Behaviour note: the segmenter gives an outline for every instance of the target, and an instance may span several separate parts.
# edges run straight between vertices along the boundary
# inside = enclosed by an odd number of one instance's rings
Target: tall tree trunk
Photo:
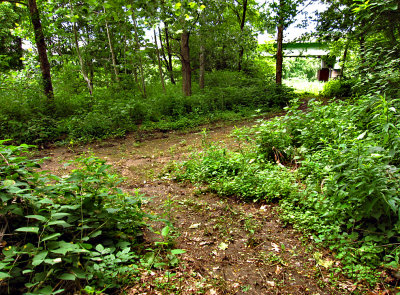
[[[16,51],[19,58],[18,65],[18,69],[22,69],[23,67],[23,60],[22,62],[23,53],[22,38],[18,37],[15,38],[16,46]]]
[[[170,78],[172,84],[176,84],[174,77],[173,70],[172,58],[172,54],[169,39],[169,35],[168,26],[165,22],[164,24],[165,40],[167,53],[168,55],[168,61],[167,58],[165,56],[164,51],[163,54],[164,58]],[[163,47],[162,42],[161,34],[161,30],[159,28],[159,36],[161,47]]]
[[[93,87],[91,79],[90,79],[86,70],[85,63],[81,54],[80,48],[79,47],[78,36],[76,27],[76,23],[74,22],[73,24],[74,40],[75,47],[78,57],[82,75],[87,84],[88,89],[91,96],[93,93]]]
[[[278,28],[277,43],[277,47],[276,66],[276,84],[281,85],[282,83],[283,63],[283,30],[284,30],[282,25],[279,25]]]
[[[341,71],[340,75],[340,79],[341,81],[344,77],[344,72],[347,58],[349,46],[350,40],[347,40],[346,43],[342,59]]]
[[[146,91],[145,79],[144,75],[143,64],[142,56],[140,50],[140,45],[139,38],[137,30],[137,25],[135,16],[133,8],[132,9],[132,17],[134,29],[134,33],[136,45],[137,54],[139,55],[139,66],[141,78],[143,95],[145,97],[147,96]]]
[[[241,33],[241,38],[243,38],[243,34],[246,18],[247,4],[247,0],[244,0],[243,3],[243,14],[242,14],[240,27]],[[238,72],[242,70],[242,66],[244,51],[244,47],[241,43],[241,45],[239,53]]]
[[[162,71],[161,61],[160,54],[158,46],[157,38],[155,29],[154,32],[154,39],[156,50],[157,58],[158,62],[158,66],[160,78],[164,94],[166,92],[164,78]]]
[[[199,78],[199,87],[200,89],[204,89],[205,70],[205,48],[203,42],[200,46],[200,52],[199,61],[200,65]]]
[[[282,84],[283,64],[283,43],[284,21],[284,4],[285,6],[284,0],[280,0],[279,3],[279,19],[277,37],[277,47],[276,68],[276,82],[277,86]]]
[[[182,87],[183,93],[186,97],[191,95],[191,74],[190,57],[189,40],[190,34],[188,31],[184,31],[181,35],[181,52],[182,74]]]
[[[37,7],[36,0],[28,0],[28,4],[30,15],[34,30],[35,40],[38,52],[40,65],[42,76],[44,91],[48,101],[48,108],[50,112],[54,108],[54,96],[52,83],[51,79],[51,75],[50,66],[47,55],[47,50],[43,32],[39,12]]]
[[[114,70],[115,79],[118,83],[120,81],[118,69],[116,62],[116,59],[113,45],[109,27],[107,21],[105,21],[105,24],[107,36],[108,41],[111,55],[113,68]],[[104,11],[105,12],[106,12],[105,8]]]

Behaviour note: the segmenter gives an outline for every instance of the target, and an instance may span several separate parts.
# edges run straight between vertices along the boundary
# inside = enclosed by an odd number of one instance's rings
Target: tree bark
[[[279,19],[277,37],[277,47],[276,68],[276,82],[277,86],[282,84],[283,64],[283,41],[284,23],[284,19],[283,15],[284,11],[284,0],[280,0],[279,3],[279,13],[278,11]]]
[[[247,7],[247,0],[244,0],[243,3],[243,13],[241,18],[241,22],[240,26],[241,34],[242,35],[241,38],[243,38],[243,33],[245,24]],[[244,51],[244,47],[241,43],[241,47],[239,53],[238,71],[240,71],[242,70],[242,66]]]
[[[344,77],[344,72],[347,58],[349,46],[350,41],[348,40],[347,40],[344,51],[342,59],[341,72],[340,76],[340,80],[342,80]]]
[[[144,74],[143,66],[143,62],[140,50],[140,44],[137,29],[137,25],[135,15],[132,7],[132,18],[133,22],[135,39],[136,45],[137,54],[139,55],[139,66],[141,78],[143,95],[145,97],[147,96],[146,92],[146,88]]]
[[[154,32],[154,39],[156,50],[157,58],[158,62],[158,66],[160,78],[164,94],[166,92],[164,78],[162,70],[161,62],[160,53],[158,46],[157,38],[155,29]]]
[[[165,40],[167,53],[168,55],[168,60],[167,57],[165,55],[164,50],[162,50],[163,57],[170,77],[171,83],[175,85],[176,83],[174,78],[172,60],[172,54],[169,41],[169,35],[168,26],[165,22],[164,24]],[[161,46],[161,48],[164,48],[161,35],[161,31],[159,28],[159,38]]]
[[[190,34],[188,31],[184,31],[181,35],[181,52],[182,74],[182,87],[183,93],[186,97],[191,95],[191,76],[190,57],[189,40]]]
[[[42,28],[39,11],[37,7],[36,0],[28,0],[28,4],[30,15],[34,30],[35,40],[38,52],[40,65],[42,76],[44,91],[45,94],[49,103],[48,108],[52,109],[54,106],[54,95],[51,77],[50,64],[48,60],[47,51],[46,45]]]
[[[201,44],[200,47],[200,52],[199,61],[200,65],[199,76],[199,87],[200,89],[204,89],[205,71],[205,48],[203,44]]]
[[[276,84],[281,85],[282,83],[283,63],[283,26],[281,25],[278,26],[277,46],[276,66]]]

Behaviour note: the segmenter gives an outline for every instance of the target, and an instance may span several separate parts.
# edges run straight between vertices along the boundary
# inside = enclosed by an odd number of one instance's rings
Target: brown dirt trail
[[[124,189],[132,192],[137,189],[147,198],[143,207],[146,211],[159,214],[170,220],[174,224],[175,247],[186,250],[185,254],[180,255],[181,262],[178,267],[165,271],[144,272],[139,284],[125,288],[128,294],[318,294],[351,294],[357,287],[349,280],[330,274],[321,261],[328,262],[328,265],[340,265],[324,250],[319,250],[292,228],[281,222],[275,205],[244,203],[237,200],[222,198],[210,193],[204,193],[189,183],[178,183],[166,177],[159,178],[160,173],[166,170],[171,161],[179,161],[189,157],[191,152],[201,148],[203,136],[200,130],[187,133],[177,132],[157,133],[139,143],[134,134],[121,139],[72,148],[62,147],[45,150],[41,153],[52,158],[44,163],[44,169],[57,173],[64,173],[61,162],[74,158],[78,154],[91,151],[97,156],[105,159],[126,178]],[[208,139],[232,148],[236,145],[235,140],[228,136],[235,126],[228,124],[209,127]],[[159,235],[148,232],[144,236],[148,243],[159,239]],[[255,121],[247,121],[235,125],[250,126]]]

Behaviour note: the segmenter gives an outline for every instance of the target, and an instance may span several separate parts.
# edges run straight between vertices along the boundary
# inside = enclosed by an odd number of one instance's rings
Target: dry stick
[[[9,162],[7,160],[3,155],[3,154],[0,153],[0,155],[4,160],[8,167],[9,166],[10,166]]]
[[[7,228],[8,228],[8,222],[7,218],[3,215],[0,216],[5,220],[5,224],[3,228],[1,229],[0,234],[0,242],[2,242]]]

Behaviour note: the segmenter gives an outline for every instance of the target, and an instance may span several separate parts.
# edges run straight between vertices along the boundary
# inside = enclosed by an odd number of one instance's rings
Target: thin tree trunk
[[[74,22],[73,24],[74,40],[75,47],[78,57],[82,75],[87,84],[88,89],[91,96],[93,93],[93,88],[91,79],[89,79],[86,69],[85,64],[80,51],[78,39],[76,27],[76,23]]]
[[[191,95],[191,76],[190,57],[189,40],[190,34],[188,31],[184,31],[181,35],[181,52],[182,74],[182,87],[183,93],[186,97]]]
[[[145,97],[147,96],[146,92],[146,88],[144,75],[143,64],[142,56],[140,50],[140,44],[137,29],[137,25],[135,15],[132,7],[132,18],[133,22],[135,39],[136,45],[136,49],[139,56],[139,63],[141,79],[143,92],[143,96]]]
[[[111,56],[112,60],[113,69],[114,69],[115,80],[118,82],[120,81],[118,69],[116,62],[115,54],[114,49],[111,38],[110,30],[107,21],[105,21],[105,25],[106,29],[107,37],[110,49]],[[106,12],[105,8],[104,11],[105,12]]]
[[[157,58],[158,62],[158,66],[160,78],[164,94],[166,92],[164,79],[162,71],[161,61],[160,54],[158,46],[157,38],[155,29],[154,32],[154,38],[156,50]]]
[[[205,48],[203,44],[203,42],[200,46],[200,52],[199,61],[200,65],[199,76],[199,87],[200,89],[204,89],[205,71]]]
[[[281,85],[282,83],[283,63],[283,26],[281,25],[278,26],[277,46],[276,66],[276,84]]]
[[[44,91],[48,101],[48,108],[50,112],[54,107],[54,95],[52,83],[51,78],[50,64],[48,60],[47,54],[47,50],[43,32],[39,12],[37,7],[36,0],[28,0],[28,4],[30,15],[34,30],[35,40],[38,52],[40,65],[42,76]]]
[[[344,77],[344,72],[347,58],[349,46],[350,41],[348,40],[347,40],[344,51],[342,59],[341,72],[340,76],[340,80],[342,80]]]
[[[246,17],[247,5],[247,0],[244,0],[243,3],[243,12],[241,20],[240,28],[242,37],[243,39],[243,34]],[[242,70],[242,66],[244,51],[244,47],[241,43],[239,54],[238,71],[240,71]]]
[[[282,84],[283,64],[283,42],[284,22],[283,14],[284,12],[284,0],[280,0],[279,3],[280,8],[279,9],[279,20],[277,36],[277,47],[276,68],[276,82],[277,86]]]
[[[167,24],[164,23],[165,40],[168,57],[168,61],[163,50],[162,54],[163,52],[163,57],[165,61],[167,68],[170,77],[171,83],[175,85],[176,83],[174,78],[172,60],[172,54],[169,41],[169,35],[168,28]],[[159,36],[161,47],[165,47],[162,44],[161,31],[159,28]]]
[[[23,67],[23,60],[22,62],[23,53],[22,38],[18,37],[15,38],[16,44],[16,50],[19,58],[18,65],[18,69],[22,69]]]

